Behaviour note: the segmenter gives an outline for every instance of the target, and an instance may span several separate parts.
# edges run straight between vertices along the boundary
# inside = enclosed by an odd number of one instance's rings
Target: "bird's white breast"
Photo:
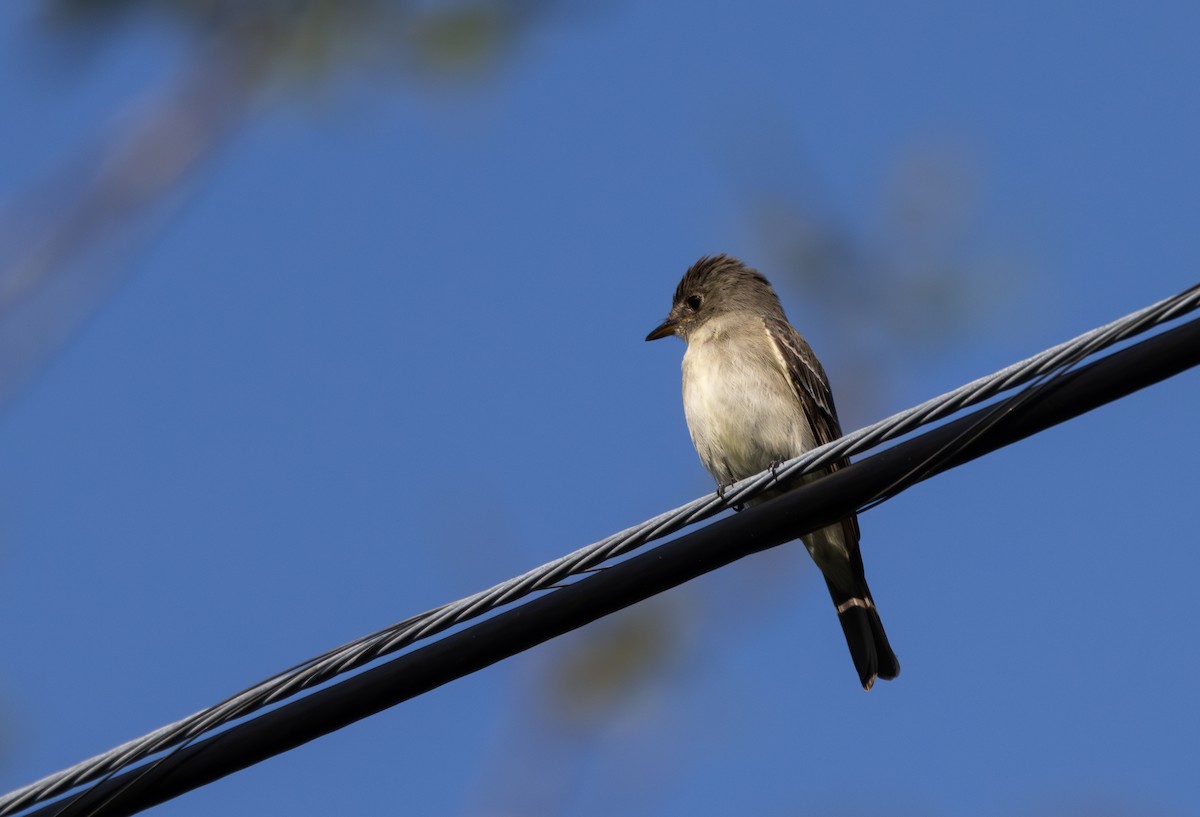
[[[781,360],[762,323],[733,330],[726,322],[710,321],[690,338],[683,360],[683,402],[689,430],[700,459],[719,484],[723,485],[759,472],[772,464],[795,456],[815,446],[813,435],[793,390]]]

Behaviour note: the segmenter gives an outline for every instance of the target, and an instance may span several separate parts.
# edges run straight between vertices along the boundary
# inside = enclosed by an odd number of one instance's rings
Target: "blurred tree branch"
[[[304,94],[350,68],[366,66],[419,79],[476,77],[516,45],[520,35],[550,10],[548,0],[472,0],[439,4],[376,0],[47,0],[45,21],[53,42],[97,41],[137,17],[153,17],[181,30],[192,47],[180,76],[146,92],[109,130],[45,181],[0,204],[0,405],[9,399],[85,319],[129,267],[129,257],[153,235],[185,195],[184,185],[230,136],[266,90],[277,87]]]
[[[880,186],[873,219],[863,227],[836,213],[832,194],[806,159],[801,139],[778,121],[757,122],[752,148],[740,144],[733,175],[753,238],[764,248],[764,267],[784,292],[784,301],[799,305],[792,316],[810,337],[833,377],[844,426],[854,427],[878,415],[880,402],[893,390],[895,373],[912,371],[913,361],[933,361],[966,343],[985,339],[979,325],[1000,322],[998,305],[1010,298],[1026,273],[1019,253],[982,246],[978,232],[984,183],[981,162],[962,142],[943,135],[918,142],[900,151],[889,175]]]
[[[178,75],[162,81],[152,77],[143,96],[115,118],[112,128],[46,180],[0,208],[0,405],[9,398],[79,326],[130,267],[128,261],[186,198],[189,186],[264,96],[275,90],[307,95],[354,69],[424,82],[478,78],[515,48],[524,34],[553,10],[550,0],[463,0],[440,3],[370,0],[45,0],[46,23],[52,42],[110,41],[121,26],[146,17],[182,32],[190,50]],[[763,268],[800,286],[826,322],[817,333],[849,358],[855,382],[838,387],[843,411],[866,383],[885,381],[887,355],[946,340],[968,323],[986,282],[963,263],[958,242],[969,227],[976,186],[970,167],[926,164],[901,165],[878,236],[859,234],[829,214],[828,197],[787,173],[792,158],[786,151],[763,154],[771,185],[747,184],[748,214],[768,252],[782,263]],[[526,742],[518,754],[498,753],[498,772],[479,795],[485,805],[520,800],[522,790],[546,781],[545,768],[559,769],[568,786],[604,728],[628,720],[670,677],[696,661],[695,622],[736,628],[754,617],[746,603],[709,605],[698,592],[656,607],[643,607],[566,642],[536,667],[520,705],[533,712],[534,730],[520,717],[512,730]],[[715,592],[771,606],[793,596],[808,564],[801,552],[751,564],[755,589],[718,585]],[[523,807],[527,814],[559,813],[569,792],[554,785]],[[782,582],[772,593],[763,593],[763,578]]]

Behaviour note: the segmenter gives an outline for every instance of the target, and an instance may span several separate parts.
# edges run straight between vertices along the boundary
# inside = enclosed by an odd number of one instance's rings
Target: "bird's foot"
[[[779,482],[780,480],[778,470],[787,460],[785,459],[779,459],[771,463],[768,468],[775,482]]]
[[[720,499],[725,500],[726,498],[726,493],[730,487],[734,484],[732,483],[719,484],[717,488],[717,492]],[[745,506],[741,503],[737,503],[730,506],[735,512],[739,512],[744,509]]]

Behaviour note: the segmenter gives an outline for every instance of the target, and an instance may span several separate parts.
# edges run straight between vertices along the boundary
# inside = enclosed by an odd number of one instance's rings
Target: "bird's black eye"
[[[693,310],[698,310],[702,300],[700,295],[695,295],[695,294],[688,297],[686,300],[687,305]]]

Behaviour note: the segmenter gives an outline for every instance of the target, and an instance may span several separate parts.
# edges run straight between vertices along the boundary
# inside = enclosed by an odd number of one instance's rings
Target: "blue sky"
[[[1194,284],[1200,249],[1200,116],[1195,105],[1200,15],[1189,4],[847,4],[691,3],[556,9],[521,34],[485,74],[449,82],[351,67],[319,88],[275,86],[257,97],[195,173],[117,242],[78,261],[120,281],[0,412],[0,602],[5,660],[0,667],[0,790],[6,791],[197,710],[311,655],[527,569],[712,489],[686,435],[679,395],[680,343],[641,341],[664,315],[679,275],[702,253],[740,255],[775,280],[790,316],[826,362],[847,429],[882,417]],[[861,518],[867,573],[904,673],[866,695],[858,686],[824,587],[799,546],[755,557],[569,639],[517,658],[159,808],[159,813],[659,814],[1193,814],[1199,656],[1188,589],[1200,563],[1194,543],[1197,375],[1192,372],[917,487]],[[195,43],[166,21],[135,18],[81,46],[38,21],[36,2],[21,0],[0,8],[0,202],[14,205],[173,90]],[[841,238],[854,260],[815,280],[788,252],[797,212]]]

